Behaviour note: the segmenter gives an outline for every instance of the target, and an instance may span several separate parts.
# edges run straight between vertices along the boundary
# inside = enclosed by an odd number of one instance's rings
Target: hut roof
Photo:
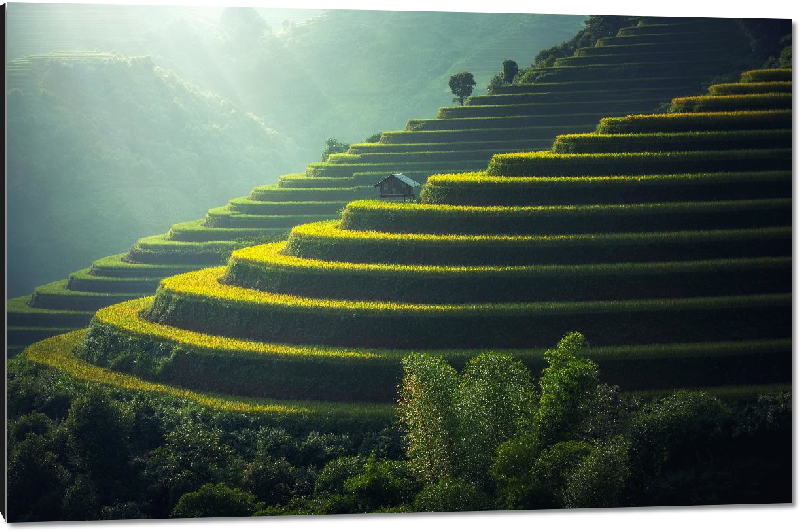
[[[393,173],[382,179],[373,186],[378,187],[382,183],[391,178],[394,177],[398,179],[402,182],[410,186],[415,187],[419,187],[420,183],[417,182],[401,173]]]

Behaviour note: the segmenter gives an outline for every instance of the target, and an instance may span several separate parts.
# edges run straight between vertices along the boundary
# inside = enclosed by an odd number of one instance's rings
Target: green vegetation
[[[590,47],[595,45],[599,39],[616,35],[621,28],[630,24],[630,17],[618,16],[595,16],[588,17],[585,22],[585,28],[581,29],[575,36],[559,45],[539,52],[535,57],[534,67],[551,67],[559,58],[571,56],[581,47]],[[531,70],[522,71],[520,81],[525,82],[533,75]]]
[[[679,392],[644,406],[620,396],[617,389],[600,383],[597,365],[584,357],[585,339],[575,332],[562,339],[557,348],[544,353],[548,364],[535,388],[525,368],[508,356],[491,353],[474,358],[459,376],[443,359],[422,354],[406,357],[400,412],[405,432],[409,465],[425,486],[416,499],[417,504],[430,503],[431,491],[439,493],[438,507],[445,503],[446,510],[465,510],[478,508],[529,509],[568,507],[611,507],[652,504],[650,497],[679,483],[682,487],[670,497],[670,504],[694,497],[697,473],[711,478],[714,483],[729,477],[730,466],[740,481],[768,485],[771,477],[788,486],[788,475],[779,473],[780,462],[770,462],[769,471],[761,467],[759,459],[743,459],[735,455],[750,456],[753,431],[722,427],[739,414],[714,397],[701,392]],[[762,400],[759,406],[777,413],[788,423],[788,404],[786,395]],[[759,415],[753,407],[740,419],[749,425]],[[725,462],[706,460],[696,452],[713,452]],[[735,487],[717,493],[734,499],[742,493]],[[780,461],[790,458],[788,441],[784,436]],[[461,494],[452,498],[462,502],[454,505],[447,493],[456,488]],[[662,481],[652,482],[659,475]]]
[[[196,217],[223,197],[231,196],[266,180],[274,179],[296,162],[287,138],[270,129],[261,119],[226,100],[198,89],[172,72],[159,67],[148,57],[129,57],[111,54],[76,54],[30,57],[29,75],[33,89],[9,92],[8,192],[9,196],[8,224],[21,229],[9,233],[9,295],[19,296],[47,279],[54,279],[85,266],[88,258],[118,253],[142,234],[152,234],[177,221]]]
[[[543,67],[536,74],[546,82],[512,85],[501,105],[464,105],[433,120],[411,120],[405,133],[384,132],[375,146],[348,149],[209,212],[205,220],[176,224],[168,234],[140,239],[128,255],[72,275],[76,287],[103,289],[156,281],[158,275],[132,274],[141,262],[169,269],[219,265],[162,279],[154,297],[109,306],[96,314],[88,331],[45,340],[25,351],[11,369],[57,374],[88,387],[108,386],[117,397],[182,401],[225,420],[230,438],[216,439],[199,413],[197,430],[174,421],[136,460],[136,473],[128,473],[133,450],[123,441],[105,456],[91,443],[68,444],[70,474],[58,473],[60,508],[72,515],[85,506],[105,514],[202,515],[207,508],[227,503],[239,514],[269,514],[641,505],[670,501],[702,503],[788,498],[789,397],[755,400],[763,391],[787,389],[791,382],[791,110],[784,93],[739,92],[677,100],[667,89],[726,73],[731,57],[710,55],[690,68],[690,48],[682,46],[672,61],[628,62],[667,52],[585,53],[578,65]],[[263,449],[262,425],[373,434],[358,447],[307,460]],[[635,19],[614,38],[651,38],[698,43],[695,53],[718,50],[738,34],[732,21]],[[97,412],[113,440],[128,441],[137,410],[85,393],[58,419],[26,419],[43,433],[61,417],[78,438],[93,431],[86,412]],[[432,173],[484,169],[482,173],[432,175],[418,203],[376,202],[373,184],[391,170],[425,181]],[[606,81],[649,76],[671,78],[675,84],[649,84],[650,92],[611,95]],[[555,142],[564,149],[512,152],[524,136],[551,144],[542,134],[572,124],[580,128]],[[597,94],[584,100],[587,84],[570,84],[565,103],[535,101],[553,83],[569,84],[598,74]],[[144,471],[143,489],[108,500],[116,479]],[[374,435],[390,423],[397,384],[407,453],[403,456],[395,427]],[[40,337],[62,328],[54,318],[50,327],[15,326],[17,337]],[[72,290],[69,285],[51,287],[51,306],[69,307]],[[686,112],[634,115],[671,99]],[[469,149],[482,138],[494,142],[491,149]],[[570,111],[539,114],[547,103]],[[589,135],[601,112],[612,115]],[[758,452],[780,447],[771,462]],[[346,201],[340,220],[326,220]],[[732,111],[756,103],[770,109]],[[143,502],[151,496],[161,502],[155,510]],[[781,418],[777,431],[763,422]],[[264,37],[262,24],[248,28]]]
[[[454,96],[453,101],[456,102],[463,106],[466,100],[471,94],[476,83],[472,74],[468,72],[461,72],[451,76],[448,83],[450,89]]]
[[[555,153],[597,153],[659,151],[713,151],[750,149],[791,148],[791,131],[783,129],[759,131],[719,131],[709,132],[699,131],[675,133],[625,134],[601,134],[597,133],[558,135],[552,149]]]
[[[700,131],[748,130],[763,129],[786,129],[791,127],[791,110],[770,110],[768,111],[709,112],[640,115],[623,117],[603,118],[597,128],[596,132],[606,134],[631,133],[644,133]]]
[[[440,357],[418,353],[403,359],[404,374],[399,411],[402,425],[389,424],[390,407],[327,406],[320,410],[318,403],[247,400],[188,392],[93,367],[69,356],[81,332],[47,340],[26,351],[31,364],[21,359],[9,363],[9,493],[13,520],[127,518],[272,514],[319,514],[362,511],[458,510],[649,505],[667,502],[678,505],[705,501],[712,485],[716,502],[749,503],[786,500],[791,478],[791,396],[769,387],[720,389],[721,400],[708,393],[680,391],[644,401],[601,382],[604,370],[588,358],[582,335],[572,333],[543,355],[544,369],[535,386],[527,369],[507,354],[485,353],[466,362],[461,376]]]
[[[561,154],[548,151],[528,153],[515,153],[495,155],[489,165],[486,174],[500,176],[536,176],[540,177],[559,176],[645,175],[661,172],[686,173],[690,172],[765,171],[783,169],[791,159],[791,149],[748,150],[730,151],[696,151],[619,153]]]
[[[346,152],[349,148],[350,144],[338,141],[336,138],[330,137],[325,142],[325,148],[322,153],[321,160],[323,162],[327,161],[331,154],[342,153]]]
[[[742,199],[756,197],[789,197],[791,188],[791,172],[785,171],[768,172],[730,172],[695,174],[580,177],[519,177],[511,178],[491,176],[481,173],[431,176],[421,194],[421,202],[430,204],[487,206],[494,205],[548,205],[653,202],[669,201],[678,198],[682,200]],[[566,146],[580,146],[584,152],[605,151],[605,134],[586,138],[578,135],[568,135],[565,139]],[[621,143],[630,142],[622,134]]]

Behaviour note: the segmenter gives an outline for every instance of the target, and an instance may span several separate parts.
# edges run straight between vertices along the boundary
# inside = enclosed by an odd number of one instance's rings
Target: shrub
[[[562,506],[570,508],[587,507],[595,507],[612,508],[621,506],[631,471],[629,457],[630,443],[619,435],[610,441],[604,444],[595,445],[585,457],[571,470],[566,480],[566,484],[561,495]]]
[[[411,501],[412,495],[418,490],[417,483],[412,476],[408,461],[398,460],[377,460],[373,454],[367,460],[359,474],[352,476],[344,481],[343,487],[345,492],[354,495],[362,505],[371,510],[394,507]]]
[[[345,483],[348,479],[356,476],[363,470],[365,462],[364,458],[360,456],[345,456],[333,459],[327,462],[315,480],[314,492],[316,495],[325,494],[344,494],[345,490]]]
[[[340,153],[346,152],[349,148],[349,144],[338,141],[336,138],[331,137],[326,140],[325,144],[325,148],[322,153],[321,160],[323,162],[327,161],[331,154]]]
[[[492,506],[491,498],[472,484],[462,480],[451,478],[443,478],[436,483],[426,485],[416,497],[413,504],[413,511],[418,512],[449,512],[490,510]]]
[[[562,441],[545,448],[541,444],[535,432],[529,432],[505,442],[499,447],[492,466],[492,473],[498,485],[498,499],[503,509],[543,509],[564,507],[564,494],[571,471],[591,452],[592,444],[582,441]]]
[[[180,499],[170,514],[172,518],[226,517],[236,517],[251,516],[261,508],[255,499],[255,495],[238,488],[231,488],[222,483],[212,484],[208,483],[202,486],[196,491],[184,494]]]
[[[721,427],[720,421],[727,414],[726,407],[716,398],[704,392],[683,390],[648,404],[633,416],[627,437],[631,443],[631,452],[633,468],[641,474],[651,477],[661,474],[664,466],[671,460],[687,460],[693,463],[698,457],[693,449],[701,441],[718,435]]]

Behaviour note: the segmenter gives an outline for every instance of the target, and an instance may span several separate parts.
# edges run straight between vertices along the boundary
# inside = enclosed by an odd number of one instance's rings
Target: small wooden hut
[[[379,188],[380,192],[379,198],[402,198],[404,202],[409,199],[415,199],[415,189],[421,187],[419,183],[401,173],[394,173],[389,175],[374,185],[374,187]]]

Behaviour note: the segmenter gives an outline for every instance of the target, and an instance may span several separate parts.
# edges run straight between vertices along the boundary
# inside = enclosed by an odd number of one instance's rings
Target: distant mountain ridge
[[[199,215],[232,193],[243,193],[255,185],[273,180],[296,165],[294,145],[256,116],[215,95],[204,92],[144,57],[131,58],[107,53],[78,53],[35,56],[10,62],[8,105],[8,277],[9,293],[23,293],[47,278],[58,278],[67,269],[85,263],[87,256],[100,256],[123,249],[144,231],[159,231],[188,215]]]

